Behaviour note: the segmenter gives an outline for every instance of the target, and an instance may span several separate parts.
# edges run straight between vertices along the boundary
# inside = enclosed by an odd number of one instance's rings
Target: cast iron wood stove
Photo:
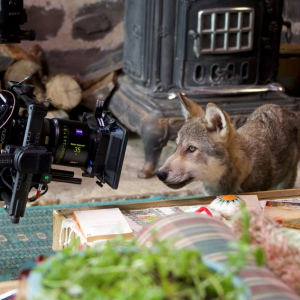
[[[143,140],[145,151],[145,164],[139,174],[140,177],[148,178],[154,173],[162,149],[170,139],[174,139],[184,121],[176,92],[181,91],[205,108],[206,103],[214,102],[229,113],[236,127],[242,125],[253,110],[264,103],[276,103],[298,111],[298,103],[286,95],[282,87],[274,81],[277,73],[282,19],[282,0],[149,0],[145,1],[135,0],[125,0],[124,76],[119,78],[119,88],[110,101],[109,108],[112,112],[128,129],[139,134]]]

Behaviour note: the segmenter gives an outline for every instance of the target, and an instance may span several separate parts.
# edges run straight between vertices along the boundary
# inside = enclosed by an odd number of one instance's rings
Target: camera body
[[[127,130],[112,118],[109,113],[103,109],[103,102],[97,101],[93,116],[84,113],[83,122],[59,119],[46,119],[47,109],[44,103],[37,100],[34,94],[34,86],[22,82],[9,81],[8,86],[8,91],[2,91],[0,98],[0,199],[5,202],[4,207],[10,216],[13,223],[18,223],[20,218],[24,216],[27,201],[29,192],[33,187],[37,189],[36,200],[42,191],[47,191],[48,184],[52,181],[81,184],[81,179],[73,178],[74,172],[53,169],[51,165],[63,165],[82,169],[84,177],[97,178],[97,185],[102,186],[105,182],[114,189],[118,188],[128,137]]]
[[[0,0],[0,43],[19,43],[23,40],[35,40],[35,31],[30,29],[21,30],[20,26],[27,22],[27,17],[26,12],[23,7],[23,0]]]

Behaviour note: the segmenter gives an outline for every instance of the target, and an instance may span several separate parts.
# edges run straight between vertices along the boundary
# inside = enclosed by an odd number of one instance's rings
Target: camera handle
[[[32,85],[10,81],[7,88],[16,95],[16,101],[23,103],[26,105],[28,113],[28,119],[23,139],[22,146],[6,145],[5,151],[10,158],[9,161],[12,162],[8,165],[15,171],[14,182],[11,195],[4,193],[1,195],[5,203],[4,207],[10,216],[13,223],[19,223],[19,218],[24,216],[28,195],[31,189],[33,176],[37,174],[41,176],[40,183],[47,184],[51,181],[50,170],[52,159],[51,154],[43,147],[39,146],[42,127],[47,111],[46,105],[38,101],[33,93],[34,89]],[[45,177],[41,175],[45,173]]]

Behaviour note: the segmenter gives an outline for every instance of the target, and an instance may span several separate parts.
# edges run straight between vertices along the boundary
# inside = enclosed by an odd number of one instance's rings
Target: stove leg
[[[137,133],[142,139],[144,147],[145,159],[144,164],[142,169],[138,171],[138,177],[143,178],[149,178],[154,175],[162,150],[169,140],[175,140],[178,131],[184,122],[179,101],[170,102],[169,100],[161,98],[155,98],[148,96],[141,92],[129,83],[126,77],[120,77],[118,80],[120,88],[115,92],[108,105],[108,107],[112,114],[125,126],[131,131]]]
[[[157,166],[163,147],[167,144],[169,137],[167,134],[167,132],[164,120],[160,120],[153,118],[149,118],[148,120],[144,120],[141,130],[140,135],[144,145],[145,159],[143,168],[139,171],[138,176],[140,178],[149,178],[154,175],[154,172]]]

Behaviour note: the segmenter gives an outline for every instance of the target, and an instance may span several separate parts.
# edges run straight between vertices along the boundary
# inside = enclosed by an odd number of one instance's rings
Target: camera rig
[[[103,101],[97,101],[93,115],[89,116],[84,112],[82,122],[60,119],[45,119],[48,109],[43,102],[52,100],[38,101],[34,94],[34,87],[24,81],[20,82],[8,81],[8,90],[2,90],[0,96],[0,200],[4,201],[4,209],[10,214],[12,223],[18,223],[20,218],[24,216],[27,201],[34,201],[47,192],[48,184],[52,181],[80,184],[82,180],[74,177],[74,172],[50,168],[53,164],[81,168],[85,177],[97,177],[97,184],[102,187],[105,182],[114,189],[118,188],[119,181],[127,143],[127,130],[112,118],[108,112],[103,109]],[[37,189],[35,197],[28,198],[29,193],[33,187]]]
[[[23,0],[0,0],[0,43],[19,43],[23,40],[35,40],[35,31],[31,29],[21,30],[20,26],[27,22],[27,17],[26,12],[23,7]]]

